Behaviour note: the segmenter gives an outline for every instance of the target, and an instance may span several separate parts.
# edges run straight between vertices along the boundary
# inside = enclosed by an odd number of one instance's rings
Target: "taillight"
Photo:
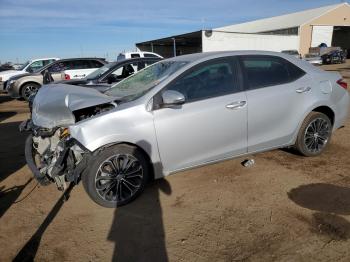
[[[65,75],[65,80],[70,80],[70,75],[66,74]]]
[[[337,82],[337,84],[344,88],[345,89],[347,89],[348,85],[347,87],[347,81],[346,83],[343,79],[339,79]]]

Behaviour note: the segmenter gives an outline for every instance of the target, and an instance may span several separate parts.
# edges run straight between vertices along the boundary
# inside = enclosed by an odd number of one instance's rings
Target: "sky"
[[[150,0],[146,1],[138,0],[127,1],[109,0],[0,0],[0,61],[23,62],[31,58],[48,57],[58,57],[63,58],[89,56],[105,57],[113,61],[121,51],[135,51],[135,43],[203,29],[208,29],[262,18],[269,17],[342,2],[338,0],[243,0]]]

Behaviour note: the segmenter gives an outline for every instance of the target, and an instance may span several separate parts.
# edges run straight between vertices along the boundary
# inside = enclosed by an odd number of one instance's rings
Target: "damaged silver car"
[[[303,61],[280,53],[251,51],[192,54],[160,61],[116,84],[104,93],[91,89],[63,84],[47,85],[40,89],[33,102],[31,119],[22,123],[20,129],[32,132],[26,142],[25,150],[26,160],[35,177],[43,184],[55,182],[59,190],[64,190],[69,182],[77,183],[81,180],[86,191],[95,202],[106,207],[115,207],[129,203],[142,192],[149,178],[157,179],[182,170],[239,156],[282,147],[294,146],[303,156],[317,156],[325,150],[333,132],[344,124],[348,113],[349,101],[347,86],[338,73],[327,73]]]

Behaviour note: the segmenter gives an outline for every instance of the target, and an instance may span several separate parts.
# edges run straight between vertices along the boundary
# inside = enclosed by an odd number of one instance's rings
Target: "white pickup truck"
[[[17,70],[8,70],[0,72],[0,91],[4,91],[6,84],[10,77],[19,75],[27,73],[32,73],[49,64],[57,60],[59,60],[59,58],[41,58],[37,59],[34,59],[26,62],[22,67]]]

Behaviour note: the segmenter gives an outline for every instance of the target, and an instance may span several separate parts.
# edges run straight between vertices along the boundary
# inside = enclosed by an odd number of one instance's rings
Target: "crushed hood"
[[[81,109],[114,101],[116,98],[102,94],[95,89],[64,84],[51,84],[41,87],[33,100],[32,117],[33,123],[37,126],[48,128],[53,128],[59,126],[67,126],[75,123],[75,118],[72,112]]]

